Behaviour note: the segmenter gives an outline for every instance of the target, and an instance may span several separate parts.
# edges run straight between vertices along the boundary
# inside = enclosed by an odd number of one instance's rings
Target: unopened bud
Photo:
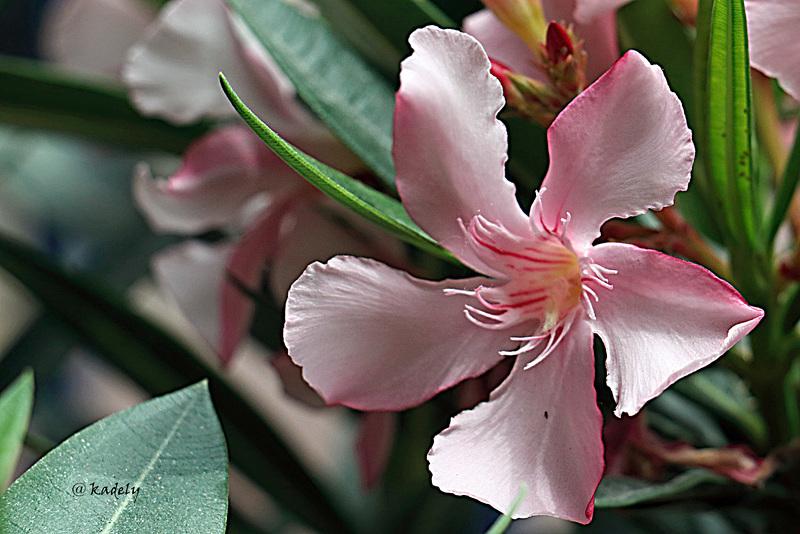
[[[502,86],[505,99],[508,106],[514,108],[521,104],[523,99],[522,95],[515,85],[509,78],[509,74],[513,72],[504,64],[494,59],[490,58],[491,66],[490,73],[496,77],[500,82]]]
[[[541,52],[539,44],[545,40],[547,26],[540,0],[483,0],[484,5],[492,11],[503,24],[519,36],[537,55]]]
[[[572,39],[568,32],[564,27],[557,23],[552,22],[548,25],[546,35],[545,48],[547,56],[551,63],[557,64],[565,60],[574,53],[574,49]]]

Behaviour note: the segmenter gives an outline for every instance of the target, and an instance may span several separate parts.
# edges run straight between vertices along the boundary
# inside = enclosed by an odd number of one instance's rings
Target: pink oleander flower
[[[503,177],[508,145],[505,126],[495,117],[504,104],[501,87],[479,42],[464,33],[430,27],[412,33],[413,55],[403,62],[395,116],[393,151],[400,195],[411,218],[462,262],[483,275],[467,279],[432,282],[415,278],[371,259],[342,256],[309,266],[288,292],[284,338],[290,355],[303,369],[304,376],[329,404],[341,404],[363,410],[399,410],[416,405],[467,378],[480,375],[506,357],[516,357],[512,371],[486,402],[453,418],[450,427],[436,437],[428,456],[434,484],[445,491],[475,498],[506,512],[523,481],[531,488],[514,517],[547,514],[585,523],[591,520],[594,494],[603,472],[602,420],[594,388],[593,334],[599,335],[607,348],[607,381],[617,402],[616,415],[632,414],[675,381],[717,359],[757,324],[764,312],[748,305],[731,286],[699,266],[653,251],[616,243],[593,245],[602,223],[613,217],[629,217],[672,204],[675,193],[688,187],[694,150],[680,102],[670,90],[660,69],[631,51],[564,109],[547,132],[551,165],[529,216],[516,203],[514,186]]]

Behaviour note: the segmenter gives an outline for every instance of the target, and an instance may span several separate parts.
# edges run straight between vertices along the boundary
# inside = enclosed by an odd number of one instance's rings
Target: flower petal
[[[653,251],[617,242],[592,247],[591,259],[604,268],[617,270],[618,274],[608,276],[613,290],[598,289],[599,301],[593,304],[597,319],[591,323],[594,330],[604,341],[607,351],[607,380],[617,402],[616,415],[635,414],[648,401],[679,379],[713,362],[755,327],[763,316],[763,311],[748,305],[734,288],[700,266]]]
[[[393,260],[404,257],[404,248],[401,242],[370,224],[364,224],[349,212],[340,210],[338,206],[327,206],[323,201],[311,206],[309,202],[296,205],[292,212],[294,225],[287,231],[269,272],[270,286],[277,301],[283,303],[291,285],[303,272],[307,266],[315,261],[324,262],[337,255],[369,256],[394,265]]]
[[[527,219],[514,197],[515,187],[504,178],[507,144],[506,129],[495,117],[504,104],[500,82],[489,73],[490,63],[480,44],[472,37],[458,31],[427,27],[413,32],[409,41],[415,52],[402,63],[400,88],[395,112],[393,153],[397,172],[397,186],[406,208],[416,223],[466,264],[481,270],[483,266],[470,249],[459,224],[459,218],[467,225],[474,215],[480,214],[522,236],[530,235]]]
[[[115,78],[119,76],[129,47],[139,39],[155,15],[146,3],[121,0],[63,0],[48,3],[40,32],[40,47],[43,56],[63,66],[85,74],[106,76]]]
[[[784,90],[796,99],[800,100],[800,47],[797,43],[797,29],[800,25],[800,4],[795,0],[747,0],[745,6],[749,40],[751,65],[770,77],[777,78]]]
[[[479,375],[502,359],[498,352],[516,346],[509,338],[514,332],[486,330],[467,321],[464,307],[470,298],[462,295],[445,295],[444,288],[471,289],[489,280],[482,278],[433,282],[420,280],[373,260],[338,255],[326,264],[313,263],[291,288],[287,301],[284,340],[292,359],[303,367],[304,377],[330,404],[343,404],[360,410],[398,410],[417,405],[466,378]]]
[[[586,24],[596,17],[607,14],[630,2],[632,0],[575,0],[575,7],[574,16],[576,21],[582,24]]]
[[[300,182],[294,171],[284,163],[246,127],[230,127],[209,133],[191,144],[186,150],[181,168],[167,180],[154,180],[145,164],[137,167],[133,187],[135,199],[152,227],[160,232],[197,233],[233,224],[240,218],[242,209],[256,195],[267,190],[274,193]]]
[[[550,166],[542,187],[547,190],[542,197],[542,213],[545,224],[551,229],[559,226],[560,220],[570,214],[571,220],[566,229],[566,235],[578,252],[583,252],[599,234],[600,224],[613,217],[628,217],[672,205],[676,192],[687,189],[694,155],[694,148],[681,104],[677,96],[672,93],[660,68],[651,64],[637,52],[629,51],[607,73],[569,104],[555,120],[548,132]]]
[[[454,417],[449,428],[438,435],[428,456],[434,485],[447,492],[470,496],[507,513],[521,483],[526,483],[530,490],[514,514],[515,518],[546,514],[584,523],[591,519],[595,491],[603,474],[602,416],[596,404],[591,331],[583,320],[579,320],[551,354],[531,369],[523,370],[528,360],[519,357],[509,377],[491,396],[489,401]]]
[[[145,39],[131,49],[122,77],[130,89],[133,102],[145,114],[158,116],[179,124],[189,123],[202,118],[225,118],[237,115],[220,88],[218,74],[222,70],[243,101],[249,105],[264,100],[263,77],[281,78],[274,83],[283,88],[279,93],[270,96],[279,100],[294,99],[294,93],[290,83],[281,72],[263,60],[267,53],[260,51],[261,62],[250,53],[255,49],[244,48],[238,35],[232,14],[221,0],[172,0],[161,12],[157,22],[152,26]]]
[[[220,324],[218,300],[225,271],[225,265],[232,248],[230,244],[210,245],[197,241],[188,241],[157,253],[152,260],[151,267],[155,278],[160,286],[164,288],[173,296],[184,315],[210,345],[216,350],[219,345],[220,333]]]
[[[464,31],[478,40],[485,50],[488,56],[505,64],[512,70],[534,79],[545,82],[546,78],[540,69],[535,66],[533,51],[514,32],[507,27],[488,9],[483,9],[465,18],[463,22]]]
[[[230,254],[226,266],[225,278],[222,282],[220,296],[220,309],[221,327],[219,349],[219,355],[223,364],[228,364],[232,358],[242,339],[247,335],[255,310],[254,298],[246,292],[257,294],[260,290],[266,262],[273,257],[278,249],[281,237],[281,226],[287,213],[292,207],[293,199],[290,197],[273,203],[259,215]]]
[[[357,455],[362,486],[367,489],[372,489],[379,483],[388,465],[393,449],[397,423],[397,412],[363,412],[360,418],[358,435],[355,446]]]

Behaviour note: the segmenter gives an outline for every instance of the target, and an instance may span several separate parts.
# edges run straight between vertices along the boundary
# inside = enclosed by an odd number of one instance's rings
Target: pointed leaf
[[[58,532],[97,532],[103,534],[137,532],[183,532],[224,533],[227,514],[228,482],[228,463],[224,437],[213,408],[206,383],[202,382],[174,393],[147,402],[106,418],[75,434],[44,457],[18,479],[0,499],[0,521],[3,533]]]
[[[32,371],[26,371],[4,390],[0,396],[0,493],[6,487],[14,472],[28,427],[32,409],[34,384]]]
[[[453,256],[419,228],[410,218],[400,202],[344,174],[326,166],[286,142],[249,110],[230,86],[222,73],[220,78],[223,89],[240,115],[261,139],[282,159],[313,185],[338,202],[405,241],[437,256],[458,263]]]
[[[319,18],[308,16],[282,0],[230,0],[231,4],[249,25],[266,49],[293,83],[300,97],[330,129],[388,185],[393,187],[395,172],[391,154],[394,89],[380,76],[353,50],[336,36]]]
[[[726,479],[722,476],[703,469],[694,469],[681,473],[668,481],[662,483],[627,477],[605,477],[601,482],[597,490],[595,501],[595,508],[607,508],[624,507],[647,503],[657,503],[676,500],[686,496],[689,491],[696,490],[703,485],[711,484],[722,485],[727,484]]]
[[[0,122],[21,126],[66,132],[137,148],[158,149],[179,153],[193,140],[203,134],[208,128],[203,125],[177,127],[160,120],[141,116],[130,104],[123,88],[78,78],[65,74],[40,62],[0,56]]]
[[[755,245],[755,220],[751,178],[751,102],[748,45],[743,0],[716,0],[711,10],[707,63],[708,71],[706,100],[702,102],[707,106],[707,129],[702,138],[708,142],[706,163],[709,176],[717,197],[721,200],[728,229],[731,235]]]

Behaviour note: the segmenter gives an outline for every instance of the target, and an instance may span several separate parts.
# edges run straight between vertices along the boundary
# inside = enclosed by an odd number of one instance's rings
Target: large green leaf
[[[115,365],[153,394],[162,393],[191,381],[209,377],[229,445],[232,460],[243,469],[282,506],[313,527],[331,532],[349,532],[349,528],[316,483],[307,473],[290,450],[249,404],[221,378],[218,372],[197,360],[186,348],[135,312],[119,297],[75,274],[69,274],[33,249],[0,236],[0,266],[14,276],[41,301],[47,311],[63,322],[83,341],[101,352]]]
[[[190,142],[204,133],[208,127],[201,125],[186,127],[173,126],[161,120],[142,117],[130,104],[122,88],[68,75],[40,62],[0,56],[0,122],[22,126],[66,132],[137,148],[158,149],[177,153],[182,151]]]
[[[34,382],[32,372],[26,371],[0,394],[0,493],[5,488],[14,472],[28,426],[32,410]]]
[[[697,104],[706,106],[703,111],[705,131],[700,139],[708,145],[702,147],[706,168],[716,196],[724,210],[724,219],[730,235],[740,240],[744,239],[753,246],[757,245],[754,209],[753,189],[751,181],[751,96],[748,45],[743,0],[715,0],[711,9],[708,29],[698,30],[698,40],[708,32],[707,57],[706,62],[698,61],[698,67],[707,66],[706,88],[701,93],[702,100]],[[699,51],[705,50],[705,45],[698,42]]]
[[[224,91],[240,115],[264,142],[282,159],[308,181],[332,198],[350,209],[405,241],[439,257],[457,262],[453,256],[419,228],[410,218],[400,202],[358,181],[319,162],[287,143],[248,109],[221,73],[220,78]]]
[[[0,499],[0,530],[3,534],[24,533],[121,533],[183,532],[224,533],[228,507],[228,466],[225,440],[210,399],[207,384],[203,382],[123,411],[102,420],[73,435],[43,458],[18,479]]]
[[[693,469],[680,474],[666,482],[652,482],[637,478],[623,477],[605,477],[601,482],[597,490],[595,501],[595,508],[606,508],[623,507],[647,503],[663,502],[683,498],[689,492],[707,484],[726,484],[727,480],[722,476],[703,469]]]
[[[294,84],[298,94],[309,107],[390,187],[394,184],[394,166],[391,154],[394,89],[353,50],[333,33],[322,20],[304,14],[282,0],[229,0],[249,25],[267,50]]]

